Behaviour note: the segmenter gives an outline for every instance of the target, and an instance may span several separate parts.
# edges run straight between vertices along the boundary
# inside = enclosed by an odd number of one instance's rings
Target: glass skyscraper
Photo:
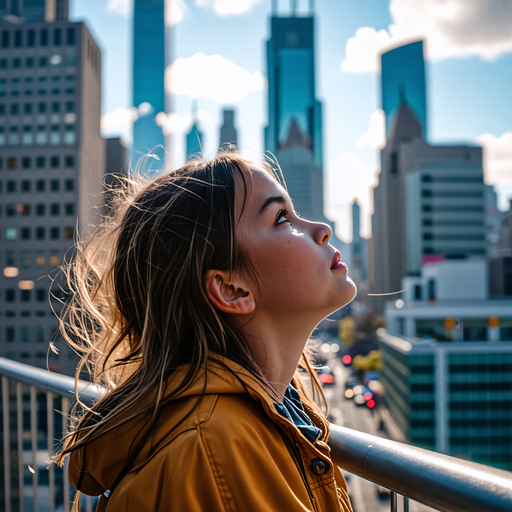
[[[69,0],[0,0],[0,17],[4,15],[12,15],[22,18],[26,21],[41,21],[45,20],[51,22],[57,20],[68,20]]]
[[[133,125],[133,152],[131,158],[132,167],[134,167],[141,156],[159,145],[165,146],[165,139],[161,128],[156,123],[156,115],[160,112],[165,112],[165,70],[166,62],[165,53],[166,49],[165,24],[165,0],[135,0],[134,5],[133,80],[133,106],[138,107],[144,103],[149,103],[152,107],[148,114],[140,117]],[[163,158],[162,149],[155,152]]]
[[[315,163],[321,170],[323,165],[321,103],[316,99],[315,86],[314,23],[314,16],[302,17],[279,17],[274,15],[271,19],[271,36],[267,43],[268,109],[268,125],[265,131],[265,149],[275,155],[292,144],[302,146],[312,151]]]
[[[381,78],[382,108],[385,114],[386,122],[386,136],[390,137],[394,120],[401,104],[405,102],[421,123],[423,128],[423,137],[427,140],[427,119],[426,96],[425,67],[423,53],[423,41],[418,41],[391,50],[381,55]]]

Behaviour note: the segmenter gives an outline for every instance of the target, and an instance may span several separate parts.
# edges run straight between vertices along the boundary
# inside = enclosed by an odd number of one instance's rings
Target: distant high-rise
[[[418,41],[391,50],[381,55],[381,82],[382,104],[386,120],[386,136],[391,136],[392,130],[400,105],[406,103],[422,127],[422,136],[427,140],[427,118],[426,95],[425,68],[423,53],[423,41]]]
[[[221,149],[225,146],[238,146],[238,140],[237,131],[235,127],[234,120],[235,111],[231,109],[223,109],[223,124],[221,127],[220,132],[219,149]]]
[[[358,285],[362,282],[366,281],[367,275],[366,267],[367,268],[366,258],[367,246],[367,240],[360,235],[360,219],[361,217],[360,206],[356,198],[352,204],[352,226],[353,236],[351,244],[351,260],[352,264],[351,271],[351,275],[356,281]]]
[[[141,116],[133,125],[133,140],[132,167],[134,167],[141,156],[159,145],[165,146],[165,138],[161,128],[156,123],[156,115],[160,112],[166,112],[165,94],[166,40],[165,17],[165,0],[134,0],[133,31],[133,104],[136,108],[145,103],[149,103],[151,107],[148,114]],[[162,157],[163,153],[160,149],[155,152]]]
[[[0,2],[0,16],[9,15],[19,17],[26,21],[46,21],[50,22],[68,19],[69,5],[69,0],[4,0]]]
[[[203,155],[203,134],[200,130],[198,116],[197,103],[194,103],[192,117],[193,123],[189,131],[186,136],[186,159],[189,160],[199,157]]]

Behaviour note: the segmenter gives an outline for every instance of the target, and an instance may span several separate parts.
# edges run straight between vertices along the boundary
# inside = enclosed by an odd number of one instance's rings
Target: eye
[[[279,225],[284,223],[287,222],[291,224],[289,220],[288,221],[287,216],[289,213],[287,210],[283,209],[279,211],[276,217],[276,225]]]

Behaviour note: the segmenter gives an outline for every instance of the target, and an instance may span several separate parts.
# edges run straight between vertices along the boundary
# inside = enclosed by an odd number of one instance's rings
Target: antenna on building
[[[296,17],[297,13],[297,0],[291,0],[291,15],[292,17]]]

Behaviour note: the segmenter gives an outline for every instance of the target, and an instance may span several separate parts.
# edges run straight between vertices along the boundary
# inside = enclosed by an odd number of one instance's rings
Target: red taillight
[[[365,400],[370,400],[372,397],[374,395],[370,392],[365,392],[363,396],[364,396]]]
[[[321,374],[319,377],[320,382],[324,384],[329,384],[333,383],[333,376],[330,374]]]
[[[374,400],[369,400],[367,403],[367,407],[370,408],[376,407],[375,406],[376,404]]]
[[[343,363],[346,365],[347,365],[351,364],[352,360],[352,358],[351,356],[347,354],[342,359]]]

